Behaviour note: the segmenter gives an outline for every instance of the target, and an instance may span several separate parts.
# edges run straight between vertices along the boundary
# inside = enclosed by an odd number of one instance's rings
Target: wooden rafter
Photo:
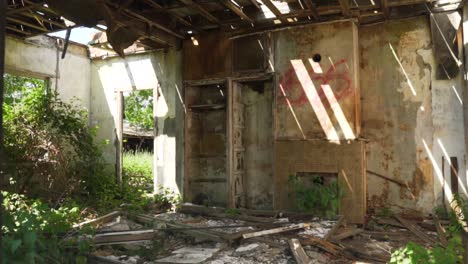
[[[138,12],[132,10],[127,7],[123,6],[119,6],[110,2],[111,1],[107,1],[107,3],[111,6],[115,8],[119,8],[123,11],[129,15],[138,19],[152,26],[168,33],[180,39],[184,39],[184,36],[174,31],[168,27],[159,23],[158,23],[147,17],[138,13]]]
[[[48,32],[48,29],[44,27],[39,26],[35,24],[30,23],[16,18],[10,17],[12,16],[7,16],[7,18],[6,19],[11,22],[19,24],[34,29],[44,32]]]
[[[209,21],[216,24],[220,24],[220,21],[214,16],[204,8],[192,0],[178,0],[193,9]]]
[[[34,4],[30,4],[19,8],[13,9],[8,10],[7,12],[7,16],[15,14],[22,13],[26,11],[28,11],[39,7],[43,5],[43,3],[38,3]]]
[[[278,19],[282,22],[286,22],[286,20],[281,16],[283,16],[281,12],[278,9],[271,1],[272,0],[261,0],[264,5],[267,6],[267,7],[276,17]]]
[[[389,11],[388,0],[381,0],[381,4],[382,10],[386,18],[390,17],[389,16]]]
[[[348,17],[350,16],[350,9],[349,0],[339,0],[340,5],[343,16]]]
[[[249,23],[253,23],[253,20],[243,12],[241,8],[237,6],[232,2],[229,0],[221,0],[222,3],[232,11],[238,15],[242,19],[249,22]]]
[[[256,1],[258,0],[250,0],[250,1],[252,4],[253,5],[257,8],[260,9],[260,6],[258,2]]]
[[[24,35],[29,36],[31,35],[31,32],[29,32],[22,30],[19,29],[11,26],[6,26],[6,29],[9,30],[19,33]]]
[[[176,12],[164,8],[161,5],[151,0],[143,0],[143,1],[152,7],[158,10],[163,10],[163,11],[168,13],[174,17],[182,24],[186,26],[193,27],[192,23],[176,13]]]
[[[17,15],[33,18],[39,20],[43,23],[46,23],[51,24],[60,28],[64,28],[63,29],[67,28],[67,27],[63,22],[61,23],[47,18],[43,16],[33,12],[32,10],[29,10],[29,12],[25,12]]]
[[[314,19],[318,20],[320,18],[316,8],[312,2],[312,0],[302,0],[306,7],[308,9],[312,11],[312,15],[314,18]]]

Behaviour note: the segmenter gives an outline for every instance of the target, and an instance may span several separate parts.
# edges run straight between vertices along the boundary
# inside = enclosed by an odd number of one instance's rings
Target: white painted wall
[[[78,103],[87,110],[90,111],[90,80],[91,66],[87,47],[79,44],[70,43],[65,59],[61,60],[62,46],[57,44],[57,39],[45,36],[40,36],[27,40],[18,39],[7,36],[5,58],[6,72],[14,74],[40,78],[49,78],[51,87],[59,92],[61,99],[68,102],[73,98],[79,99]]]
[[[110,164],[115,164],[116,150],[116,131],[115,116],[117,111],[116,104],[116,91],[131,90],[154,89],[160,86],[160,94],[157,111],[158,123],[158,136],[155,141],[157,165],[157,185],[168,187],[178,193],[182,187],[177,185],[176,174],[176,145],[180,146],[181,142],[176,142],[176,105],[179,98],[177,90],[181,90],[182,84],[181,69],[181,54],[174,51],[165,52],[159,51],[148,53],[129,55],[124,59],[117,57],[103,59],[97,58],[92,60],[91,73],[91,116],[92,124],[99,127],[97,136],[98,140],[109,142],[104,148],[104,157]],[[183,117],[178,117],[178,122],[183,122]]]

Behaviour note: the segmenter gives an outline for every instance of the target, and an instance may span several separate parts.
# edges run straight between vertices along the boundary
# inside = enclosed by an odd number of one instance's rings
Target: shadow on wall
[[[296,59],[290,61],[291,65],[289,70],[282,76],[279,86],[279,105],[286,105],[292,116],[303,139],[312,138],[324,138],[328,140],[339,144],[341,140],[352,140],[356,138],[353,128],[354,124],[349,122],[349,117],[354,118],[355,104],[354,100],[355,92],[349,72],[349,67],[344,59],[334,63],[330,58],[331,66],[326,71],[321,68],[320,57],[315,56],[306,60]],[[344,109],[339,103],[346,105]],[[317,119],[311,119],[314,114]],[[316,130],[321,127],[321,131]]]

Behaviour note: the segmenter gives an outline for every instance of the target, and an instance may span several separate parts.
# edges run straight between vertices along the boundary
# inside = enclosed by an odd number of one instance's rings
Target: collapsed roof
[[[219,30],[234,35],[245,34],[298,24],[323,22],[355,17],[360,24],[374,23],[390,19],[397,19],[435,12],[449,11],[459,9],[463,4],[464,0],[297,0],[150,0],[34,0],[8,0],[7,21],[7,34],[28,37],[81,26],[94,27],[106,31],[108,42],[116,52],[122,55],[124,49],[136,42],[143,46],[154,49],[173,47],[178,48],[183,40],[195,35],[210,31]]]

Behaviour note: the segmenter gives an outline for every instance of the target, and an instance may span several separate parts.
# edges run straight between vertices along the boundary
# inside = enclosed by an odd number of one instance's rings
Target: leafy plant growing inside
[[[302,178],[292,174],[289,178],[288,183],[290,190],[289,196],[292,196],[298,209],[316,214],[320,216],[331,217],[335,216],[338,213],[341,195],[341,191],[336,180],[326,185],[323,184],[323,179],[319,176],[313,176],[310,178],[311,184],[307,185]]]

